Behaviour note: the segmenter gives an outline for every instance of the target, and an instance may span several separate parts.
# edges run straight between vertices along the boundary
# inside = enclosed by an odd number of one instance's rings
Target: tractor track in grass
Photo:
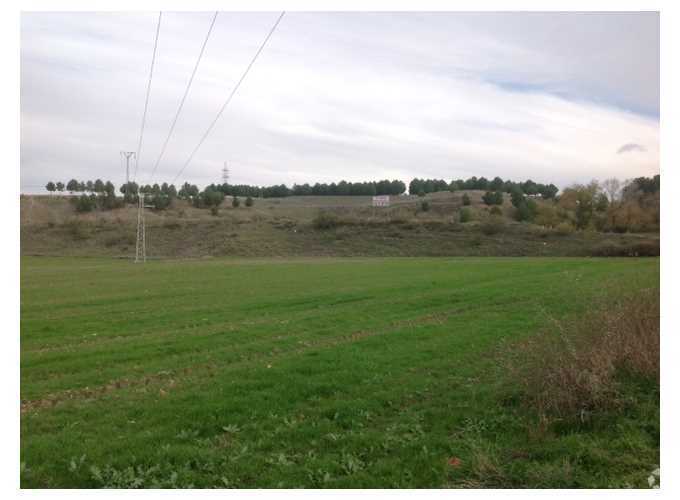
[[[285,350],[275,349],[244,356],[239,360],[224,367],[214,362],[196,364],[175,370],[164,370],[137,378],[120,378],[98,386],[63,390],[50,394],[38,399],[21,401],[21,413],[25,414],[53,408],[66,402],[85,401],[94,401],[114,392],[125,389],[140,388],[145,392],[158,389],[160,395],[165,396],[169,390],[175,389],[192,377],[214,373],[219,370],[228,370],[241,368],[258,362],[271,361],[288,357],[293,357],[317,349],[326,349],[392,333],[407,328],[414,328],[430,325],[443,325],[450,317],[481,308],[505,306],[529,301],[512,300],[480,305],[469,305],[438,312],[430,313],[417,317],[392,322],[386,328],[373,330],[359,330],[337,337],[305,341],[298,341],[299,346]]]

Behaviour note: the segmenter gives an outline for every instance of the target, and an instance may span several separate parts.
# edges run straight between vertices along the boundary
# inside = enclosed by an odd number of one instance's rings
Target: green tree
[[[536,214],[537,210],[537,206],[534,200],[529,198],[520,202],[516,208],[516,219],[519,221],[532,221]]]
[[[219,207],[223,202],[225,197],[224,193],[217,189],[212,185],[205,188],[203,192],[198,196],[194,198],[194,205],[198,207]]]
[[[79,185],[78,181],[74,179],[72,179],[66,184],[66,189],[71,193],[78,191]]]
[[[595,202],[595,210],[598,212],[605,212],[608,208],[610,202],[607,194],[603,193],[599,193],[596,197]]]
[[[46,190],[51,193],[55,191],[56,190],[56,186],[54,182],[50,181],[49,181],[46,186]]]
[[[503,179],[497,176],[489,183],[489,189],[493,191],[500,191],[503,189],[504,183]]]
[[[163,210],[167,209],[170,205],[171,201],[169,196],[161,193],[157,193],[152,196],[151,203],[156,210]]]
[[[511,204],[517,208],[523,203],[524,203],[525,197],[520,187],[514,186],[510,192],[511,196]]]
[[[125,201],[128,202],[135,200],[137,195],[139,191],[139,187],[136,182],[129,182],[131,183],[121,185],[119,189],[124,196]],[[104,192],[104,185],[102,182],[101,191],[99,192]]]
[[[59,181],[56,183],[56,187],[57,191],[62,192],[64,191],[65,187],[63,182]]]

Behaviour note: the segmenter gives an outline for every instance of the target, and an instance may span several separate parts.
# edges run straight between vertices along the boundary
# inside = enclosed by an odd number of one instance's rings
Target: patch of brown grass
[[[524,402],[537,411],[541,419],[558,418],[578,418],[582,420],[593,411],[620,406],[623,402],[619,389],[620,374],[635,375],[659,384],[660,342],[659,289],[644,290],[591,312],[577,320],[555,322],[554,327],[513,346],[503,357],[510,382],[515,389],[519,389]]]

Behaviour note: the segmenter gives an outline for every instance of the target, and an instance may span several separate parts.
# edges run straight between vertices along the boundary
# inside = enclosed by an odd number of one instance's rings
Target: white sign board
[[[375,207],[388,207],[390,204],[390,199],[389,195],[384,195],[382,196],[373,196],[372,201],[372,206]]]

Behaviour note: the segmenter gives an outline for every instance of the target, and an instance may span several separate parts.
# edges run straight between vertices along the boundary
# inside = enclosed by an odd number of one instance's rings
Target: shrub
[[[96,197],[96,202],[102,210],[111,210],[123,207],[125,204],[124,200],[117,197],[110,190],[101,194]],[[91,198],[94,199],[95,195],[91,195]]]
[[[253,200],[254,199],[250,196],[248,196],[245,201],[245,206],[248,207],[252,207],[254,203]]]
[[[575,229],[573,225],[567,221],[566,221],[559,223],[555,228],[555,232],[556,234],[561,236],[565,236],[569,235],[573,233]]]
[[[651,257],[660,255],[660,246],[658,240],[648,240],[626,244],[620,244],[610,241],[606,241],[592,249],[590,255],[596,257]]]
[[[560,218],[559,217],[557,208],[553,205],[545,203],[541,203],[543,204],[538,205],[536,215],[534,219],[534,222],[539,225],[551,228],[555,228],[559,223]]]
[[[430,209],[430,205],[429,201],[425,200],[423,200],[420,205],[421,210],[424,212],[428,212]]]
[[[464,223],[468,222],[472,220],[472,214],[469,208],[462,208],[459,213],[459,222]]]
[[[96,206],[96,199],[94,195],[88,195],[84,194],[74,199],[75,206],[75,210],[80,213],[92,212]]]
[[[471,201],[469,196],[466,192],[462,197],[462,204],[465,206],[469,206],[471,203]]]
[[[240,201],[238,197],[239,196],[233,196],[232,203],[232,207],[236,208],[240,206]]]
[[[503,366],[508,371],[510,387],[519,388],[522,401],[537,412],[543,421],[554,417],[581,422],[594,411],[618,407],[625,402],[619,391],[621,376],[633,375],[659,385],[659,289],[642,290],[634,295],[619,299],[576,320],[555,322],[553,328],[518,344],[505,354]]]
[[[215,216],[219,215],[219,207],[217,206],[212,206],[210,210],[212,215]]]
[[[420,189],[417,194],[418,197],[424,197],[426,193],[425,192],[423,189]]]
[[[500,207],[498,206],[492,206],[492,208],[490,210],[490,214],[496,216],[502,216],[502,211]]]
[[[194,196],[194,204],[197,208],[212,207],[219,207],[223,202],[225,197],[224,193],[210,186],[209,186],[198,196]]]
[[[505,226],[505,223],[502,217],[496,216],[491,216],[482,222],[479,227],[482,232],[487,235],[493,235],[502,232]]]
[[[498,191],[493,192],[488,190],[482,197],[483,202],[487,205],[502,205],[503,201],[503,196],[502,192]]]
[[[314,228],[321,230],[326,230],[334,228],[340,225],[340,221],[338,217],[334,214],[330,212],[319,212],[312,222]]]

